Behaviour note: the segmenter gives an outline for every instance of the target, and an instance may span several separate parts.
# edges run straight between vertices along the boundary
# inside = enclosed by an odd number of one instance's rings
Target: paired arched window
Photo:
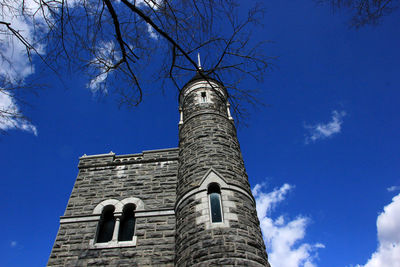
[[[113,240],[124,241],[132,241],[134,235],[135,229],[135,213],[134,215],[135,208],[135,204],[129,203],[123,206],[122,215],[120,211],[117,214],[115,211],[115,206],[111,205],[104,206],[98,228],[96,243],[105,243],[109,242]]]
[[[219,185],[216,183],[211,183],[208,187],[208,191],[207,191],[209,199],[209,203],[211,220],[212,223],[219,223],[223,222],[222,204],[221,201],[221,193]]]
[[[111,241],[112,239],[114,230],[115,222],[116,221],[114,215],[115,207],[111,205],[107,205],[109,206],[104,207],[99,225],[97,240],[98,243],[102,243]]]
[[[118,241],[131,241],[134,235],[135,225],[135,217],[134,215],[135,205],[130,203],[130,204],[125,205],[123,211],[121,219],[118,237]]]

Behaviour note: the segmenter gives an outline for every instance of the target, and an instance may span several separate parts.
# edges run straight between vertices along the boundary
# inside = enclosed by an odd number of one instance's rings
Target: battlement
[[[167,148],[165,149],[149,150],[143,151],[140,153],[121,155],[117,155],[112,151],[106,154],[86,155],[86,154],[79,158],[79,162],[78,167],[80,169],[84,168],[108,166],[120,165],[135,164],[154,162],[160,162],[167,161],[178,160],[179,148]]]

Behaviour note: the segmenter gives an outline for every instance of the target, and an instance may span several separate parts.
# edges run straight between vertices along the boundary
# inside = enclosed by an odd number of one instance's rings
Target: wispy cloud
[[[393,198],[391,203],[384,207],[383,212],[379,214],[378,219],[377,217],[378,246],[377,250],[373,253],[368,261],[365,265],[356,265],[359,267],[390,267],[397,266],[400,262],[400,233],[399,229],[400,221],[400,194],[399,194]]]
[[[313,125],[306,125],[304,126],[309,132],[306,136],[305,144],[309,144],[310,142],[314,142],[321,139],[325,139],[331,137],[336,134],[340,133],[342,127],[343,119],[346,115],[346,111],[339,111],[334,110],[332,113],[331,117],[331,121],[330,121],[326,123],[320,123]]]
[[[9,34],[3,25],[0,30],[4,32],[0,36],[0,80],[3,82],[0,85],[0,108],[1,112],[0,123],[0,129],[5,131],[13,129],[18,129],[36,134],[37,135],[36,127],[26,120],[20,112],[20,108],[15,101],[13,92],[4,87],[6,83],[11,86],[18,86],[18,83],[36,71],[29,60],[27,49],[23,43],[16,37],[12,34]],[[10,1],[1,13],[0,20],[7,22],[23,36],[25,40],[31,44],[35,44],[36,49],[39,53],[43,53],[44,47],[37,39],[41,37],[34,34],[34,28],[33,23],[24,17],[22,13],[34,15],[35,22],[38,29],[44,22],[44,16],[49,14],[38,12],[39,8],[39,3],[35,0],[24,0],[24,8],[22,8],[22,1]],[[19,116],[12,116],[16,114]]]
[[[400,190],[400,186],[390,186],[392,187],[388,187],[387,190],[387,191],[391,192],[395,191]]]
[[[316,267],[315,260],[318,258],[317,249],[326,247],[323,244],[317,243],[316,244],[302,243],[301,242],[305,235],[305,231],[309,221],[307,217],[299,216],[293,220],[288,220],[283,216],[272,218],[271,214],[277,204],[285,200],[286,194],[294,188],[292,185],[286,184],[268,193],[264,192],[264,185],[257,184],[253,190],[253,194],[256,200],[257,207],[257,211],[263,236],[269,255],[269,261],[272,267]]]
[[[136,5],[141,6],[147,7],[151,9],[156,10],[159,8],[163,1],[164,0],[137,0],[133,3],[136,3]],[[146,23],[147,25],[147,31],[150,37],[155,40],[158,40],[159,35],[158,34],[150,24]]]
[[[5,112],[5,115],[0,114],[0,130],[6,131],[12,129],[17,129],[25,131],[30,132],[37,136],[38,132],[36,127],[23,117],[18,115],[14,116],[11,114],[21,114],[18,106],[15,102],[11,95],[3,92],[0,87],[0,111]]]
[[[113,67],[121,58],[120,53],[115,48],[115,43],[112,41],[105,42],[101,42],[97,47],[95,56],[91,62],[92,65],[98,72],[90,81],[86,86],[91,89],[92,93],[96,93],[100,91],[100,92],[107,93],[106,82],[107,79],[112,72],[114,68]]]
[[[18,243],[16,242],[18,241],[11,241],[10,244],[11,249],[12,248],[16,247]]]
[[[147,24],[147,30],[151,38],[156,40],[158,39],[158,35],[150,24]]]

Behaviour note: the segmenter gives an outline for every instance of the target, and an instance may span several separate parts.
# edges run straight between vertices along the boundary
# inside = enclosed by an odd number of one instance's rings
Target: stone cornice
[[[82,169],[113,166],[123,165],[138,164],[156,162],[177,161],[179,148],[169,148],[165,149],[151,150],[143,151],[142,153],[123,155],[115,155],[115,153],[104,154],[85,156],[87,155],[82,156],[79,163],[78,168]]]
[[[69,223],[76,223],[83,222],[98,221],[100,220],[101,214],[82,214],[84,215],[76,216],[61,216],[60,219],[60,224]],[[167,216],[171,215],[175,215],[175,211],[172,209],[158,209],[156,210],[145,210],[135,211],[135,218],[144,217]]]

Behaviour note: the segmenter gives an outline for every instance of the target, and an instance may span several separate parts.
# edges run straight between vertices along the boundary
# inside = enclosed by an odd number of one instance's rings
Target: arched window
[[[219,185],[216,183],[211,183],[208,187],[209,205],[210,209],[211,221],[213,223],[219,223],[223,221],[222,212],[221,194]]]
[[[119,232],[118,237],[118,241],[132,241],[134,235],[135,225],[135,215],[134,213],[135,209],[135,205],[130,203],[124,206],[120,224]]]
[[[201,104],[202,103],[206,103],[207,101],[207,93],[204,91],[200,93],[201,98],[200,99]]]
[[[108,205],[103,209],[99,226],[98,231],[96,242],[98,243],[102,243],[111,241],[113,236],[115,221],[114,213],[115,207],[111,205]]]

